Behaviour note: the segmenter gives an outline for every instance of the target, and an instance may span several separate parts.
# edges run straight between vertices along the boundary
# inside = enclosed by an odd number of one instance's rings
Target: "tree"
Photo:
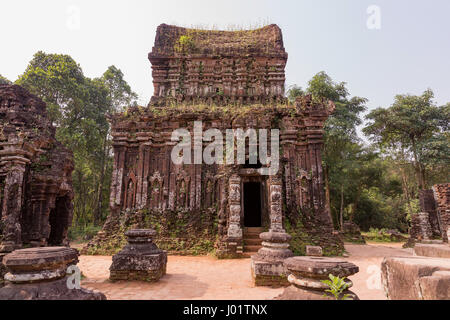
[[[111,103],[108,113],[122,111],[131,105],[137,105],[137,94],[132,91],[131,88],[125,80],[122,71],[114,66],[110,66],[101,77],[95,80],[108,89],[108,96]],[[104,199],[105,187],[105,180],[109,182],[112,168],[111,147],[111,138],[109,135],[109,126],[101,132],[102,146],[102,151],[100,157],[100,177],[97,188],[97,195],[94,214],[94,221],[97,225],[101,221],[102,217]],[[104,175],[108,175],[107,180]],[[109,188],[106,192],[107,196]]]
[[[294,103],[297,98],[298,97],[304,95],[304,92],[302,88],[294,84],[295,85],[290,86],[287,92],[287,97],[289,102]]]
[[[383,152],[389,149],[391,154],[394,153],[401,154],[404,159],[412,164],[414,168],[419,189],[425,189],[428,187],[427,178],[427,165],[433,162],[449,163],[449,141],[448,128],[450,120],[450,109],[449,104],[441,107],[436,106],[433,101],[434,95],[431,90],[426,90],[421,96],[407,95],[397,95],[393,104],[387,109],[379,108],[368,114],[366,118],[370,123],[362,130],[379,148]]]
[[[123,111],[123,109],[128,107],[132,105],[137,105],[136,98],[137,100],[137,94],[131,90],[131,88],[128,84],[124,79],[124,75],[121,70],[114,66],[110,66],[104,73],[99,80],[109,89],[109,96],[112,103],[112,110],[118,112]]]
[[[343,223],[345,200],[345,191],[349,186],[351,181],[348,176],[355,166],[355,163],[361,151],[357,134],[356,127],[363,123],[359,115],[366,110],[365,105],[368,99],[357,97],[350,98],[345,82],[336,83],[324,72],[320,72],[309,81],[306,93],[310,94],[314,97],[332,100],[336,106],[335,112],[330,116],[325,125],[325,130],[324,170],[327,205],[329,211],[339,211],[339,224],[342,229]],[[334,200],[339,199],[339,204],[332,207],[331,190],[334,190],[333,194],[339,194],[339,198],[334,198]]]
[[[10,82],[7,78],[3,77],[0,73],[0,85],[5,84],[11,84],[11,80]]]

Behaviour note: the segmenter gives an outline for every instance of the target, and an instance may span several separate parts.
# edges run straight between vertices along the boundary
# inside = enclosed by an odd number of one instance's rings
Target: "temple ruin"
[[[433,186],[431,190],[423,190],[419,191],[420,207],[421,212],[412,215],[411,220],[410,237],[405,245],[407,247],[413,246],[418,242],[431,242],[434,240],[442,241],[447,243],[449,242],[450,226],[450,184],[446,183]]]
[[[72,220],[73,206],[72,202],[73,196],[71,173],[73,169],[72,153],[64,147],[55,138],[55,129],[47,116],[46,107],[44,102],[21,87],[16,85],[0,85],[0,209],[1,215],[0,254],[13,251],[26,245],[35,247],[44,246],[68,245],[67,232]]]
[[[196,253],[213,248],[218,257],[236,257],[254,254],[261,246],[261,240],[254,237],[254,233],[268,231],[276,233],[295,230],[292,241],[302,242],[296,253],[309,245],[320,245],[326,254],[340,254],[343,249],[342,241],[334,231],[330,214],[326,208],[322,167],[323,125],[334,109],[334,103],[307,96],[299,97],[295,103],[289,103],[285,97],[285,68],[288,56],[284,49],[282,33],[278,26],[272,25],[260,29],[247,31],[219,31],[187,29],[163,24],[158,27],[154,47],[148,56],[152,65],[154,93],[148,107],[131,107],[125,112],[111,116],[114,157],[110,202],[110,214],[102,230],[82,252],[89,253],[110,253],[113,248],[121,248],[125,243],[123,233],[130,228],[153,228],[159,233],[155,241],[161,249],[173,252]],[[270,174],[263,174],[272,164],[253,156],[252,150],[259,150],[263,138],[245,137],[245,161],[230,163],[226,161],[210,164],[197,162],[176,164],[171,159],[172,151],[177,142],[172,139],[173,131],[184,130],[193,137],[189,145],[195,158],[195,145],[200,145],[204,151],[212,140],[195,138],[198,128],[202,133],[212,128],[217,135],[225,137],[228,130],[267,129],[268,150],[270,158],[275,160],[270,137],[273,132],[279,132],[279,168]],[[239,153],[238,141],[231,147],[231,155]],[[230,151],[224,143],[222,150]]]

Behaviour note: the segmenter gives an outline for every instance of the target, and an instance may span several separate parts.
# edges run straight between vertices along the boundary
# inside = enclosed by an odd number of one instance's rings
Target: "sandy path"
[[[277,289],[261,287],[253,287],[250,269],[250,259],[234,260],[217,260],[211,257],[189,257],[169,256],[168,260],[167,273],[158,283],[130,282],[120,282],[112,283],[108,281],[109,269],[111,262],[111,257],[99,256],[81,256],[78,265],[86,278],[81,281],[84,287],[101,291],[110,299],[131,300],[135,299],[146,300],[230,300],[261,300],[272,299],[281,293],[284,289]],[[360,272],[351,278],[354,283],[353,291],[362,299],[372,300],[377,299],[385,299],[384,294],[381,288],[379,268],[384,256],[397,256],[412,255],[411,250],[401,249],[401,245],[393,244],[376,244],[367,245],[346,245],[349,255],[347,259],[360,267]]]
[[[151,284],[142,282],[127,282],[123,281],[111,283],[107,280],[109,273],[108,269],[111,263],[111,257],[95,256],[81,256],[79,266],[86,278],[82,282],[84,287],[101,291],[110,299],[188,300],[192,299],[197,300],[264,300],[273,298],[281,293],[283,289],[274,289],[262,287],[254,287],[251,280],[250,259],[236,260],[217,260],[211,257],[186,257],[168,256],[167,274],[159,282]]]
[[[386,298],[381,285],[381,272],[380,268],[384,257],[393,256],[409,256],[413,255],[413,249],[402,249],[402,243],[370,243],[367,245],[353,245],[349,244],[345,246],[348,253],[349,257],[345,259],[355,264],[359,267],[359,273],[349,278],[355,283],[352,289],[358,296],[362,300],[385,300]]]

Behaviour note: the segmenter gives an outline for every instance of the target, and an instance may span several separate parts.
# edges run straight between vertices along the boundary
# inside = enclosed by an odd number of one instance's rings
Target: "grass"
[[[401,243],[406,241],[409,236],[410,235],[404,234],[399,235],[401,236],[396,236],[387,233],[387,229],[383,229],[372,228],[367,232],[362,232],[362,234],[366,240],[367,241],[373,242],[396,243]]]

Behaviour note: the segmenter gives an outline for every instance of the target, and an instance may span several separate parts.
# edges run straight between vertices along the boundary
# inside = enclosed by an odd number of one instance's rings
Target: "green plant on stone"
[[[329,289],[325,290],[327,292],[333,295],[336,300],[352,300],[349,296],[348,294],[343,295],[343,292],[347,290],[349,288],[349,284],[345,281],[346,279],[345,277],[343,278],[329,274],[329,279],[331,280],[322,280],[321,282],[328,286]],[[324,296],[328,296],[326,293]]]

